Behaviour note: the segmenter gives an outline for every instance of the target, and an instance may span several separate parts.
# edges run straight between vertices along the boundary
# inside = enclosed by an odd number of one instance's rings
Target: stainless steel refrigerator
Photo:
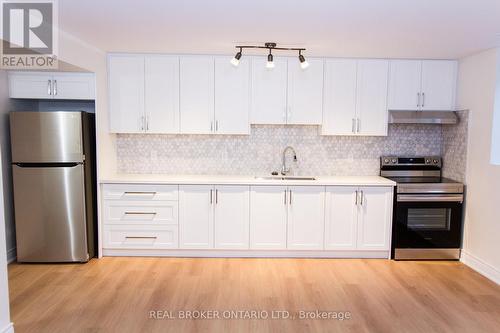
[[[16,234],[17,252],[17,261],[22,262],[85,262],[94,256],[95,243],[94,226],[96,219],[95,132],[94,115],[83,112],[10,112],[10,123]]]

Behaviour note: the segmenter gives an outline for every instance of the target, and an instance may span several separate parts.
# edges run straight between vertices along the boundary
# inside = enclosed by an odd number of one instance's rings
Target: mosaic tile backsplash
[[[443,145],[442,149],[443,163],[443,176],[449,178],[462,182],[465,182],[466,163],[467,151],[468,127],[468,117],[469,119],[468,110],[456,112],[460,119],[459,123],[457,125],[449,126],[442,126],[442,137]]]
[[[445,139],[447,156],[456,160],[462,149],[462,144],[453,144],[455,139],[461,133],[455,133],[458,126],[442,131],[441,126],[431,125],[390,125],[388,137],[321,136],[319,126],[254,125],[249,136],[174,135],[130,134],[117,134],[118,173],[202,174],[253,175],[264,175],[280,169],[282,152],[288,144],[296,149],[298,162],[293,163],[291,153],[287,157],[287,163],[292,169],[292,174],[299,175],[377,175],[379,171],[379,156],[388,154],[403,155],[441,155],[443,151],[443,139]],[[461,170],[448,169],[450,174],[461,174]]]

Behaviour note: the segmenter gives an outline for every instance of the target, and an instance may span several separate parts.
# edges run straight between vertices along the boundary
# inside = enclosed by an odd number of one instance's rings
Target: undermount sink
[[[262,176],[256,176],[255,179],[266,180],[310,180],[308,181],[316,180],[316,178],[314,177],[310,177],[292,176],[266,176],[260,177]]]

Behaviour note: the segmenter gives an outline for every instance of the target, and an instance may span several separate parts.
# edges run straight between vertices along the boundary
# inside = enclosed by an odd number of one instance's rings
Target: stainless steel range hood
[[[456,113],[457,112],[447,111],[389,111],[389,123],[396,124],[456,124],[460,121]]]

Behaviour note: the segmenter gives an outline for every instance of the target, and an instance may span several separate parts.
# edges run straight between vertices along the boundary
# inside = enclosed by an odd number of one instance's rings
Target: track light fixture
[[[242,48],[240,48],[240,49],[236,54],[231,60],[231,64],[236,67],[239,65],[240,59],[242,55]]]
[[[309,63],[305,60],[305,57],[301,54],[301,50],[299,50],[299,57],[300,67],[303,69],[305,69],[309,67]]]
[[[271,50],[272,49],[269,49],[269,53],[267,59],[266,68],[271,69],[275,67],[275,65],[273,61],[273,56]]]
[[[298,51],[299,55],[300,67],[305,70],[309,65],[305,58],[301,52],[307,50],[304,48],[293,48],[277,47],[277,44],[273,42],[266,42],[263,46],[255,45],[239,45],[235,47],[240,50],[236,54],[231,60],[231,65],[238,66],[241,58],[243,49],[266,49],[270,51],[268,55],[266,64],[266,68],[271,69],[275,67],[272,51],[274,50],[287,51]]]

